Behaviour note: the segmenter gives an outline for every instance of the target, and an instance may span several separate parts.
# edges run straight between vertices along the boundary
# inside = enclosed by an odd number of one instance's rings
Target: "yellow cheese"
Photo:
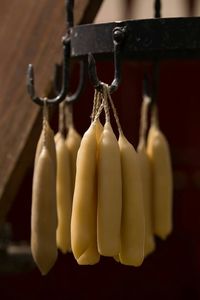
[[[108,256],[114,256],[119,254],[120,248],[120,235],[121,219],[122,197],[121,167],[119,147],[118,143],[109,122],[106,122],[98,145],[98,197],[97,220],[97,234],[98,250],[101,255]]]
[[[57,199],[58,225],[56,235],[57,245],[60,250],[64,253],[71,250],[71,232],[70,228],[71,224],[72,197],[71,173],[69,152],[65,144],[65,141],[61,134],[62,133],[57,133],[56,138],[55,136],[56,144],[57,166],[57,176],[56,183]]]
[[[134,148],[128,141],[123,134],[120,134],[119,141],[119,146],[121,155],[122,173],[122,193],[123,197],[122,208],[121,240],[121,248],[119,256],[120,258],[120,262],[127,265],[139,266],[142,264],[144,257],[144,249],[145,229],[144,210],[143,203],[142,186],[140,170],[139,159],[137,154]]]
[[[153,185],[153,209],[154,229],[154,233],[160,238],[164,239],[171,233],[172,229],[172,193],[173,189],[172,178],[172,172],[170,156],[169,147],[167,141],[165,137],[156,124],[152,124],[148,134],[147,147],[147,153],[151,162],[152,175]]]
[[[144,207],[145,221],[145,238],[144,255],[146,256],[151,253],[155,250],[155,242],[153,232],[153,220],[152,193],[152,180],[151,175],[150,162],[148,157],[146,153],[145,146],[138,148],[138,157],[140,166],[140,170],[142,182],[142,190]]]
[[[44,140],[44,131],[45,133],[45,143],[48,149],[50,155],[54,164],[55,172],[56,174],[56,152],[54,138],[54,133],[52,129],[51,129],[47,120],[44,120],[45,124],[40,135],[40,137],[37,145],[35,157],[35,161],[34,165],[36,165],[39,156],[43,148]]]
[[[57,214],[55,202],[56,202],[56,188],[55,167],[47,147],[43,146],[42,150],[39,155],[34,171],[33,183],[32,196],[32,203],[31,226],[31,248],[33,257],[38,267],[43,275],[47,274],[54,264],[57,258],[56,234],[57,220]]]
[[[99,142],[101,135],[103,131],[103,127],[99,119],[97,119],[96,122],[96,138],[97,142]]]
[[[72,251],[79,265],[80,264],[94,264],[98,262],[100,258],[100,256],[97,250],[97,210],[96,187],[96,153],[97,149],[96,134],[96,127],[94,122],[93,122],[83,136],[79,150],[78,149],[76,176],[74,193],[73,200],[71,224],[71,239]]]
[[[72,179],[72,191],[74,190],[74,186],[76,173],[76,165],[77,153],[80,146],[81,141],[81,137],[73,126],[71,125],[69,128],[66,138],[65,142],[69,152],[70,158],[71,169]]]

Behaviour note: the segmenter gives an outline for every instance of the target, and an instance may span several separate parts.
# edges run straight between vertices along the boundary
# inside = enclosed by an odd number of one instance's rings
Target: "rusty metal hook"
[[[86,68],[87,66],[85,61],[83,60],[82,60],[78,63],[80,63],[80,70],[79,81],[77,89],[74,94],[70,95],[66,95],[65,100],[65,101],[67,104],[71,104],[75,102],[80,96],[84,88],[84,85],[86,77]],[[68,31],[69,36],[71,36],[71,28],[73,28],[74,24],[74,16],[73,12],[74,6],[74,0],[66,0],[67,17]]]
[[[113,39],[114,49],[114,78],[110,86],[109,85],[110,93],[112,93],[117,90],[118,87],[121,81],[121,46],[123,41],[125,37],[126,29],[126,27],[115,27],[113,30],[113,36],[112,34]],[[99,90],[100,92],[102,89],[102,83],[98,78],[96,70],[96,65],[95,60],[92,54],[90,52],[88,55],[88,71],[90,80],[95,89]]]
[[[75,102],[80,96],[83,91],[86,78],[86,74],[87,72],[86,70],[87,66],[86,61],[83,59],[79,61],[80,66],[80,70],[79,81],[78,86],[74,94],[69,95],[69,91],[67,91],[67,93],[65,97],[65,103],[67,104],[71,104]],[[67,21],[67,26],[69,39],[71,39],[71,29],[73,28],[74,24],[74,17],[73,12],[74,4],[74,0],[66,0],[65,3],[66,4],[67,18],[66,23]],[[62,85],[63,79],[60,75],[60,73],[63,68],[62,64],[57,64],[55,69],[54,88],[56,93],[60,91]],[[69,80],[69,75],[68,78]]]
[[[34,69],[32,64],[29,64],[27,72],[27,85],[28,93],[33,101],[37,104],[39,105],[43,105],[45,99],[48,104],[52,104],[59,103],[64,100],[67,94],[69,78],[69,69],[70,49],[70,39],[64,37],[63,40],[63,67],[62,84],[62,88],[60,92],[56,97],[51,99],[47,99],[46,97],[39,97],[37,96],[35,91],[34,76]]]
[[[72,26],[73,28],[73,16],[74,0],[66,0],[65,2],[66,14],[67,34],[62,38],[63,50],[63,62],[62,83],[62,87],[60,92],[56,97],[51,99],[47,99],[46,97],[38,97],[36,94],[35,90],[34,73],[34,69],[32,64],[29,64],[27,72],[27,87],[28,93],[33,101],[37,104],[39,105],[43,105],[44,104],[44,100],[46,100],[46,103],[51,104],[59,103],[63,101],[66,97],[68,88],[69,78],[69,72],[70,50],[70,30]]]
[[[69,90],[64,102],[65,101],[66,104],[73,104],[80,96],[83,91],[87,73],[87,63],[84,59],[79,62],[80,68],[79,82],[76,90],[73,94],[69,94]],[[63,67],[62,64],[57,64],[55,67],[54,87],[54,89],[57,94],[60,90],[62,85],[62,71]]]
[[[83,91],[85,85],[84,84],[86,79],[87,69],[87,65],[85,61],[83,60],[82,59],[79,63],[80,65],[80,69],[79,82],[76,91],[71,95],[67,95],[65,101],[68,104],[74,103],[79,98]]]

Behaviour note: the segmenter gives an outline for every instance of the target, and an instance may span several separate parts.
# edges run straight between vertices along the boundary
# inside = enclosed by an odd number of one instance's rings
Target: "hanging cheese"
[[[138,147],[137,149],[140,166],[141,177],[142,181],[143,199],[144,206],[145,222],[145,238],[144,255],[146,256],[154,251],[155,247],[155,241],[153,233],[153,222],[152,199],[152,182],[150,164],[149,158],[146,152],[146,138],[148,119],[147,121],[148,110],[150,102],[150,98],[145,95],[141,106],[140,129],[140,133]]]
[[[57,178],[56,182],[57,200],[58,221],[58,225],[56,233],[57,247],[64,253],[71,250],[71,232],[70,228],[71,224],[72,197],[71,174],[70,161],[69,152],[65,144],[65,141],[61,133],[57,133],[55,137],[56,143],[57,167]]]
[[[56,202],[56,189],[55,166],[51,157],[50,152],[46,145],[43,145],[42,149],[37,160],[34,171],[33,183],[32,196],[32,203],[31,226],[31,249],[34,260],[43,275],[47,274],[54,264],[57,258],[56,234],[57,220],[57,214],[55,202]]]
[[[47,120],[46,119],[42,122],[44,122],[43,127],[43,129],[40,135],[40,137],[37,146],[36,150],[35,159],[34,165],[36,165],[39,156],[42,150],[44,141],[44,132],[45,134],[45,142],[49,151],[49,153],[51,157],[54,164],[55,172],[56,174],[56,152],[54,138],[54,133],[52,129],[51,129]],[[45,130],[44,128],[45,126]]]
[[[92,122],[89,128],[85,133],[83,137],[78,151],[77,160],[77,164],[75,185],[73,201],[71,224],[71,237],[72,251],[79,265],[80,264],[88,264],[92,265],[98,262],[100,258],[97,248],[97,228],[96,224],[97,212],[96,185],[96,153],[97,149],[96,134],[96,129],[95,122]]]
[[[123,134],[120,134],[119,141],[119,146],[121,155],[122,173],[122,193],[123,197],[122,212],[121,237],[121,242],[120,259],[121,263],[128,265],[139,266],[142,264],[144,257],[144,250],[145,228],[144,209],[143,204],[142,185],[140,172],[139,165],[139,161],[138,156],[134,148],[128,141]]]
[[[119,146],[116,138],[113,132],[110,122],[107,121],[104,126],[104,127],[98,146],[98,197],[97,220],[97,232],[98,250],[101,255],[108,256],[114,256],[118,254],[120,250],[120,234],[121,220],[122,198],[121,168]]]
[[[81,137],[74,127],[71,125],[68,130],[68,131],[65,142],[69,152],[70,158],[71,169],[72,181],[72,192],[74,189],[75,180],[76,172],[76,162],[78,150],[80,146],[81,141]]]
[[[151,253],[155,250],[155,241],[153,233],[153,217],[152,196],[152,180],[151,175],[150,162],[148,156],[147,156],[145,148],[139,148],[138,151],[138,158],[140,166],[140,170],[142,182],[142,186],[143,202],[144,206],[145,224],[145,238],[144,255],[146,256]]]
[[[154,108],[151,125],[148,136],[147,145],[147,153],[151,162],[152,175],[153,185],[153,207],[154,229],[154,233],[159,237],[165,240],[172,230],[172,195],[173,189],[172,176],[172,172],[169,147],[166,138],[160,130],[158,125],[158,121],[156,112],[156,108]]]

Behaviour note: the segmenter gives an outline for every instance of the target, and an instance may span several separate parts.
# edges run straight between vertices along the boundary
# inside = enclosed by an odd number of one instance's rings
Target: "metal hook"
[[[62,87],[60,93],[54,98],[50,99],[46,99],[46,97],[39,97],[37,96],[35,91],[34,76],[34,69],[32,64],[29,64],[27,72],[27,87],[28,93],[33,101],[39,105],[43,105],[44,103],[44,98],[48,104],[52,104],[59,103],[65,99],[67,94],[69,78],[69,71],[70,49],[70,30],[72,26],[73,28],[73,16],[74,0],[66,0],[65,3],[66,13],[67,35],[63,37],[62,41],[63,45],[63,62],[62,83]]]
[[[86,68],[87,68],[86,61],[84,60],[82,60],[79,62],[80,66],[80,73],[78,86],[75,92],[71,95],[69,95],[69,91],[65,99],[66,104],[71,104],[75,102],[80,96],[83,91],[86,78],[87,71]],[[62,71],[62,65],[58,64],[57,63],[55,70],[54,89],[57,93],[60,89],[62,84],[62,77],[60,74]]]
[[[126,27],[116,27],[113,29],[113,33],[114,53],[114,78],[110,86],[109,85],[110,93],[112,93],[117,90],[121,80],[121,45],[125,37]],[[88,68],[89,76],[90,80],[94,87],[96,89],[100,91],[102,90],[102,83],[98,78],[96,70],[96,66],[94,57],[90,52],[88,55]]]
[[[83,60],[81,60],[80,63],[80,76],[79,83],[77,89],[75,93],[71,95],[67,95],[67,93],[65,97],[65,102],[70,104],[75,102],[80,96],[83,90],[86,77],[86,62]],[[66,14],[67,18],[66,23],[67,23],[68,35],[70,39],[71,33],[71,29],[74,25],[74,16],[73,12],[74,6],[74,0],[67,0],[65,1],[66,9]],[[60,89],[60,85],[62,85],[63,78],[61,78],[60,73],[61,68],[62,70],[62,65],[57,65],[56,68],[55,73],[55,77],[54,84],[55,90],[57,93]]]
[[[80,63],[80,70],[79,81],[78,86],[74,94],[71,95],[67,95],[65,101],[65,102],[71,104],[69,103],[74,103],[80,96],[82,93],[84,89],[85,84],[84,86],[84,84],[86,79],[87,69],[86,71],[87,66],[85,61],[83,60],[81,60]]]
[[[62,78],[63,76],[62,83],[62,88],[59,94],[54,98],[50,99],[46,99],[46,97],[38,97],[35,92],[34,75],[34,69],[32,64],[29,64],[27,72],[27,86],[28,92],[31,98],[35,103],[39,105],[43,105],[44,103],[44,98],[48,104],[52,104],[59,103],[65,99],[67,93],[69,78],[69,69],[70,49],[70,39],[64,37],[63,40],[63,73]]]

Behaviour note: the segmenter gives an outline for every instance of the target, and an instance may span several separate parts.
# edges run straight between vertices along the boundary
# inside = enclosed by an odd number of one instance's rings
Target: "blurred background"
[[[125,1],[121,0],[104,0],[102,4],[94,21],[96,23],[113,22],[111,21],[130,19],[143,19],[152,18],[154,15],[154,0],[143,1],[139,0],[129,0]],[[169,0],[161,0],[162,6],[162,17],[186,17],[190,15],[195,16],[199,16],[200,8],[200,2],[197,0],[192,1],[188,0],[175,0],[177,1]]]
[[[33,164],[36,144],[41,130],[42,117],[40,108],[29,99],[26,89],[26,70],[29,63],[35,64],[37,94],[45,94],[53,80],[54,70],[54,63],[60,63],[62,59],[61,38],[66,31],[64,1],[44,0],[40,1],[28,0],[0,0],[0,9],[0,150],[0,294],[1,299],[40,299],[44,298],[59,299],[63,297],[67,299],[145,299],[149,298],[177,300],[182,299],[200,299],[200,220],[199,216],[200,206],[200,138],[200,117],[199,84],[200,60],[169,60],[160,62],[158,94],[158,104],[161,128],[169,142],[172,158],[174,181],[174,207],[173,212],[174,229],[170,237],[165,241],[157,240],[156,251],[146,259],[141,267],[137,268],[122,266],[110,258],[101,258],[101,262],[95,266],[78,266],[71,253],[63,256],[60,252],[56,264],[46,277],[42,277],[32,260],[29,244],[30,238],[30,220]],[[135,147],[137,146],[140,108],[143,95],[143,82],[145,74],[152,74],[152,62],[124,61],[122,67],[122,82],[119,89],[113,96],[125,134]],[[110,22],[120,20],[154,18],[154,0],[122,0],[76,0],[75,5],[75,24]],[[179,17],[200,16],[200,0],[161,0],[161,17]],[[74,119],[77,130],[83,135],[89,124],[93,98],[93,87],[87,82],[83,93],[78,102],[74,104]],[[98,76],[103,82],[111,83],[113,76],[113,61],[102,61],[97,63]],[[79,76],[79,70],[75,65],[71,77],[70,90],[76,87]],[[52,113],[51,126],[57,131],[57,111]]]

